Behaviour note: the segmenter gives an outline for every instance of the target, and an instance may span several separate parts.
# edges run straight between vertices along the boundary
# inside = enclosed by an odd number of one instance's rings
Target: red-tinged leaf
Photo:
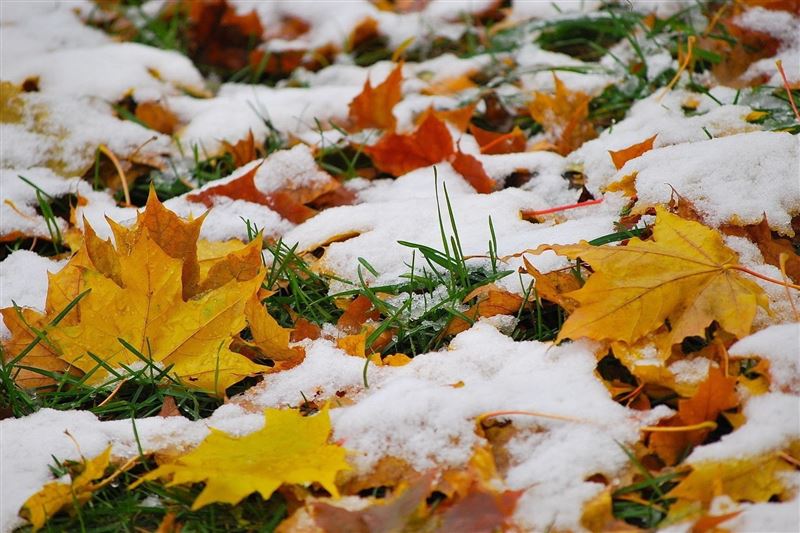
[[[678,402],[678,414],[658,425],[666,427],[673,427],[693,425],[705,422],[714,422],[723,411],[739,406],[739,399],[735,391],[736,378],[726,376],[719,368],[711,367],[705,381],[700,384],[694,396]],[[649,446],[669,465],[675,464],[690,447],[701,444],[710,433],[710,429],[700,429],[688,431],[655,432],[650,436]]]
[[[163,134],[170,135],[174,132],[179,122],[177,116],[161,103],[153,101],[147,101],[137,104],[135,112],[135,116],[148,127]]]
[[[429,473],[412,483],[407,489],[384,504],[373,505],[359,511],[351,511],[325,503],[319,502],[312,503],[312,515],[317,525],[328,533],[370,533],[402,531],[406,525],[415,515],[415,511],[422,505],[432,489],[434,474]]]
[[[454,152],[453,141],[449,131],[444,123],[435,117],[432,112],[427,112],[421,123],[413,133],[407,134],[387,133],[374,145],[365,147],[364,151],[370,156],[374,165],[382,171],[398,176],[405,174],[419,168],[429,166],[449,158]]]
[[[459,108],[444,110],[434,110],[433,113],[439,120],[447,122],[455,126],[458,130],[462,132],[466,131],[469,126],[472,117],[478,102],[473,102],[473,103]]]
[[[511,516],[523,491],[508,491],[501,493],[496,493],[477,489],[445,511],[442,516],[442,521],[439,532],[467,531],[474,533],[492,533],[498,531],[504,531],[511,526]]]
[[[717,526],[739,515],[742,511],[741,510],[714,516],[710,515],[703,516],[692,525],[691,533],[701,533],[716,532],[721,530]]]
[[[328,208],[354,204],[357,196],[353,191],[344,187],[336,187],[336,188],[319,196],[308,204],[315,209],[322,210]]]
[[[270,155],[270,161],[276,157],[279,162],[260,171],[259,182],[266,179],[273,191],[266,194],[259,189],[255,180],[261,166],[257,165],[240,176],[225,183],[217,184],[188,195],[188,199],[210,206],[214,204],[214,198],[221,196],[233,199],[238,199],[265,205],[291,222],[300,223],[315,215],[317,211],[308,206],[320,197],[341,187],[340,182],[318,168],[309,149],[304,145],[298,145],[290,151],[281,151]],[[286,159],[296,162],[294,166],[286,166]],[[264,172],[272,173],[265,177]]]
[[[369,79],[366,79],[362,92],[351,101],[349,108],[349,118],[352,125],[356,130],[367,128],[376,128],[390,130],[394,130],[396,123],[392,110],[402,97],[402,63],[398,63],[396,67],[382,83],[373,88]]]
[[[313,340],[318,339],[321,335],[321,329],[318,325],[313,323],[302,317],[301,317],[296,320],[289,339],[293,342],[298,342],[305,339],[309,339]]]
[[[262,37],[263,28],[255,9],[242,15],[225,0],[189,1],[188,15],[190,23],[190,40],[189,44],[190,54],[195,60],[203,64],[216,66],[229,70],[239,70],[248,65],[248,53],[253,47],[253,41],[259,42]]]
[[[618,151],[613,151],[609,150],[609,154],[616,169],[618,170],[622,168],[627,162],[640,156],[653,148],[653,144],[657,136],[658,135],[653,135],[653,136],[641,142]]]
[[[502,133],[485,130],[472,124],[469,129],[471,134],[474,136],[480,147],[482,154],[503,154],[521,152],[525,151],[527,140],[524,133],[519,127],[515,126],[510,132]]]
[[[473,187],[478,193],[490,193],[496,189],[496,182],[487,174],[481,162],[472,155],[463,153],[459,150],[452,156],[451,163],[453,168],[465,178]]]
[[[344,332],[354,334],[359,332],[367,320],[377,320],[381,314],[374,309],[371,300],[364,295],[360,295],[351,301],[343,314],[337,322],[337,327]]]
[[[213,205],[215,197],[222,196],[234,199],[240,199],[260,203],[265,203],[265,198],[263,194],[255,185],[254,178],[261,165],[256,165],[250,170],[238,178],[229,182],[211,187],[198,192],[187,195],[187,199],[194,202],[199,202],[209,207]]]
[[[247,137],[233,144],[226,141],[222,141],[222,144],[225,150],[233,155],[235,167],[238,168],[258,158],[258,155],[256,150],[255,141],[252,130],[249,130]]]

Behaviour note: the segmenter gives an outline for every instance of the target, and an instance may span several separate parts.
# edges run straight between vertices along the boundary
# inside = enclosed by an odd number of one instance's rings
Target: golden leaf
[[[768,310],[768,302],[764,291],[754,282],[744,278],[733,270],[739,257],[725,245],[719,233],[696,222],[685,220],[658,206],[652,241],[645,241],[633,237],[626,246],[593,246],[584,241],[574,245],[543,245],[535,253],[551,250],[573,259],[580,257],[595,270],[582,289],[566,294],[580,305],[569,317],[560,332],[557,340],[586,337],[598,340],[621,341],[630,345],[669,322],[671,329],[669,333],[670,345],[681,342],[685,337],[704,334],[705,328],[716,320],[722,329],[740,338],[749,334],[758,305]]]
[[[211,433],[198,447],[168,464],[162,465],[142,478],[142,481],[169,477],[169,486],[190,483],[205,482],[206,486],[191,506],[193,511],[214,502],[235,504],[253,492],[258,492],[266,500],[283,484],[308,484],[316,482],[337,498],[336,473],[350,468],[345,460],[345,450],[340,446],[327,443],[331,428],[327,405],[317,415],[304,417],[296,410],[265,409],[265,425],[263,429],[242,437],[236,437],[212,428]]]
[[[108,378],[112,369],[140,362],[143,357],[165,367],[172,365],[171,372],[191,386],[222,394],[227,387],[245,377],[268,369],[229,349],[234,338],[245,326],[245,304],[258,292],[264,273],[260,257],[261,243],[258,239],[208,265],[206,277],[200,281],[196,239],[202,219],[186,222],[162,206],[152,194],[147,207],[132,229],[112,224],[117,246],[99,239],[87,224],[84,244],[60,273],[50,276],[45,315],[26,309],[25,314],[29,326],[46,329],[46,340],[26,357],[25,364],[36,364],[46,348],[66,363],[89,374],[86,378],[87,384],[97,384]],[[5,347],[11,358],[21,353],[26,336],[21,326]],[[50,322],[80,293],[89,291],[57,325]],[[54,365],[42,359],[40,368],[51,369]]]
[[[795,469],[775,453],[760,456],[720,461],[705,461],[694,464],[692,472],[668,493],[667,497],[686,501],[699,502],[706,508],[715,496],[726,495],[735,501],[765,502],[774,496],[782,496],[786,490],[780,474]]]
[[[265,308],[255,296],[247,302],[244,310],[254,344],[269,358],[278,361],[300,359],[304,356],[304,350],[300,348],[292,348],[288,347],[292,330],[281,327],[273,317],[268,314]]]
[[[75,502],[82,504],[88,500],[95,489],[92,482],[102,477],[110,462],[111,445],[98,456],[90,460],[85,460],[81,463],[82,471],[77,475],[72,477],[71,483],[66,483],[55,481],[48,483],[39,491],[28,498],[23,505],[19,515],[31,522],[35,531],[41,528],[49,518],[65,508],[71,508]]]
[[[593,125],[588,120],[590,96],[582,92],[569,90],[558,77],[553,74],[555,85],[555,93],[551,95],[543,92],[535,92],[528,108],[532,118],[542,126],[554,144],[553,148],[561,155],[567,155],[586,141],[596,136]]]

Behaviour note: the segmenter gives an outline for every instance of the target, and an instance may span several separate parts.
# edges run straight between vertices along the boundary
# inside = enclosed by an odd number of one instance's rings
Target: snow
[[[313,189],[324,185],[333,179],[330,175],[319,169],[311,151],[307,145],[299,144],[288,150],[281,150],[271,154],[257,172],[254,180],[257,189],[266,195],[288,187]]]
[[[82,175],[94,164],[96,151],[99,145],[104,144],[121,159],[131,156],[139,160],[157,166],[162,163],[162,156],[173,151],[169,138],[145,128],[134,122],[121,120],[113,116],[111,106],[101,100],[90,98],[75,98],[68,95],[46,92],[30,92],[17,94],[11,106],[21,115],[19,120],[0,123],[0,134],[3,140],[2,167],[7,168],[48,167],[57,173],[67,177]]]
[[[42,485],[53,478],[47,465],[52,464],[52,456],[62,460],[79,460],[81,456],[91,458],[103,451],[109,444],[113,445],[113,455],[124,459],[140,455],[136,438],[145,452],[171,448],[179,450],[200,442],[208,433],[208,426],[238,434],[249,433],[263,427],[264,417],[259,413],[245,413],[234,406],[224,406],[208,419],[196,422],[192,422],[182,417],[153,417],[135,420],[135,430],[130,420],[103,422],[87,411],[58,411],[45,408],[23,419],[7,419],[0,422],[0,531],[9,531],[24,522],[17,516],[17,512],[27,498],[40,489]]]
[[[0,264],[0,308],[13,306],[28,307],[43,310],[47,293],[48,273],[56,273],[66,264],[65,260],[57,261],[46,258],[28,250],[16,250],[3,260]],[[10,334],[1,317],[0,318],[0,337],[5,338]],[[21,271],[25,273],[25,283],[19,283],[18,278]]]
[[[746,122],[745,117],[752,111],[749,107],[725,104],[720,106],[704,95],[700,96],[680,91],[674,91],[662,97],[657,93],[634,104],[625,119],[606,130],[596,139],[587,142],[567,157],[571,162],[582,167],[587,179],[587,188],[596,194],[610,183],[616,172],[608,152],[621,150],[657,135],[653,148],[708,140],[707,130],[714,138],[754,130],[760,128]],[[698,115],[687,116],[680,106],[690,98],[699,99]],[[672,168],[668,166],[670,173],[672,177]]]
[[[267,87],[224,84],[215,99],[198,99],[187,96],[166,98],[169,108],[187,125],[176,134],[187,149],[197,144],[203,153],[213,155],[220,151],[221,141],[235,143],[245,138],[251,130],[257,142],[262,144],[269,130],[265,121],[269,121],[281,133],[299,136],[305,133],[318,131],[317,121],[323,124],[331,121],[340,123],[347,117],[349,101],[361,91],[361,86],[326,86],[322,87],[273,89]]]
[[[788,133],[766,132],[751,132],[702,141],[654,149],[629,162],[613,177],[612,182],[635,173],[639,208],[668,203],[674,191],[691,202],[709,225],[718,226],[728,223],[739,225],[757,224],[766,216],[771,228],[785,235],[792,235],[791,218],[800,212],[800,188],[797,183],[800,172],[800,139]]]
[[[353,282],[358,282],[358,258],[363,257],[380,273],[376,280],[369,272],[361,272],[369,283],[386,284],[398,281],[403,274],[407,274],[412,257],[412,250],[397,241],[407,241],[442,249],[432,168],[417,169],[381,191],[382,200],[363,191],[360,196],[371,198],[369,203],[328,209],[285,234],[284,241],[290,243],[297,242],[299,251],[309,251],[343,236],[348,238],[329,244],[321,261],[325,268],[340,277]],[[557,224],[550,222],[535,224],[520,219],[521,209],[544,209],[550,206],[534,192],[511,188],[488,195],[472,195],[467,185],[451,187],[451,173],[444,164],[439,176],[448,189],[464,255],[486,256],[488,248],[490,216],[498,236],[497,252],[500,257],[531,249],[545,243],[573,243],[584,239],[588,240],[614,232],[612,215],[587,216]],[[567,261],[552,254],[528,257],[536,267],[545,272],[564,266]],[[522,290],[515,275],[503,279],[510,289],[521,294]],[[503,266],[511,270],[521,265],[521,259],[511,259]],[[440,204],[445,220],[447,215],[442,184],[440,187]],[[402,191],[407,185],[413,196],[407,199]],[[445,222],[445,232],[452,233],[449,222]],[[421,268],[422,258],[418,256],[417,267]],[[336,285],[332,290],[343,288]]]
[[[783,82],[775,64],[775,60],[781,60],[788,80],[794,84],[800,81],[800,64],[797,59],[800,52],[800,34],[797,30],[797,18],[787,11],[773,10],[768,10],[761,7],[755,7],[744,12],[735,20],[736,24],[750,30],[765,33],[779,40],[780,44],[777,54],[773,57],[761,59],[753,63],[743,75],[744,80],[765,77],[771,85],[782,86]]]
[[[15,61],[4,64],[3,78],[19,84],[30,78],[37,78],[40,90],[48,93],[80,97],[93,96],[109,101],[119,101],[129,94],[139,101],[153,100],[168,94],[177,94],[184,88],[201,92],[204,80],[189,59],[177,52],[161,50],[135,43],[114,43],[88,48],[76,48],[60,49],[27,58],[23,62]]]
[[[769,360],[770,390],[774,392],[780,392],[800,394],[800,322],[771,326],[747,337],[735,343],[729,350],[730,355],[736,357],[749,357],[754,356]]]

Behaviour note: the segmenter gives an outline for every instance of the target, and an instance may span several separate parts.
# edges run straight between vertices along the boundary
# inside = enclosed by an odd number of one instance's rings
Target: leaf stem
[[[726,265],[725,269],[726,268],[740,271],[748,274],[768,282],[772,283],[789,288],[792,288],[796,290],[800,290],[800,285],[795,284],[786,282],[773,278],[764,275],[750,269],[742,265],[734,264],[736,265]]]
[[[499,416],[518,415],[525,415],[556,420],[585,423],[594,423],[591,421],[567,416],[544,413],[534,411],[514,410],[502,410],[498,411],[494,411],[481,414],[477,418],[477,422],[479,423],[486,419]]]
[[[640,428],[640,431],[651,432],[677,432],[692,431],[704,429],[708,429],[713,430],[717,428],[717,424],[712,421],[707,421],[696,424],[683,426],[645,426]]]
[[[782,79],[784,86],[786,90],[789,101],[793,111],[798,122],[800,122],[800,112],[797,107],[795,102],[791,88],[782,65],[782,61],[778,58],[775,63]]]
[[[125,206],[128,207],[132,206],[126,177],[118,158],[115,155],[106,145],[100,144],[97,150],[107,156],[114,166],[120,178],[125,201]]]
[[[548,214],[586,206],[599,204],[603,202],[603,197],[598,199],[590,200],[582,202],[554,207],[548,209],[532,211],[524,210],[522,212],[522,217],[525,218]]]

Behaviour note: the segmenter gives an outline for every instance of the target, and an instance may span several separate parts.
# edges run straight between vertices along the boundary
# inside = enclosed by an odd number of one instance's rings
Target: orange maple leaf
[[[428,109],[415,131],[409,134],[387,133],[375,144],[363,149],[372,159],[373,164],[382,171],[398,176],[446,160],[480,193],[492,192],[497,184],[486,173],[481,162],[473,156],[462,152],[454,146],[452,137],[446,125],[436,116],[434,111]]]
[[[434,116],[432,112],[428,111],[415,131],[409,134],[387,133],[375,144],[364,148],[365,152],[370,156],[374,165],[380,170],[397,176],[449,159],[454,152],[453,139],[445,124]]]
[[[171,135],[175,130],[179,122],[178,117],[166,107],[160,103],[155,101],[145,101],[137,105],[135,111],[135,116],[149,128],[167,135]]]
[[[473,103],[459,108],[443,110],[434,110],[433,113],[439,120],[448,122],[462,132],[466,131],[469,126],[472,117],[478,102],[473,102]]]
[[[258,158],[258,154],[256,148],[254,136],[252,130],[248,130],[248,136],[233,144],[226,141],[222,141],[222,144],[225,151],[232,154],[234,161],[235,167],[238,168]]]
[[[190,41],[189,46],[191,54],[198,62],[231,70],[239,70],[248,65],[248,51],[253,48],[253,40],[260,41],[263,34],[263,25],[254,9],[244,15],[240,14],[225,0],[205,0],[198,2],[188,2],[188,16],[190,23]]]
[[[609,154],[616,169],[619,170],[630,160],[635,159],[653,148],[653,145],[657,135],[653,135],[653,136],[639,143],[634,144],[618,151],[613,151],[609,150]]]
[[[723,411],[737,407],[740,402],[735,389],[736,381],[735,377],[728,377],[718,367],[711,367],[705,381],[700,384],[694,396],[678,402],[678,413],[660,424],[661,427],[689,426],[709,422],[714,422]],[[711,431],[708,427],[691,431],[673,431],[655,432],[650,436],[649,446],[669,465],[675,464],[685,453],[691,447],[702,443]]]
[[[265,194],[256,187],[254,178],[261,165],[257,165],[241,176],[229,182],[208,188],[204,190],[187,196],[189,200],[202,203],[211,208],[214,198],[218,196],[244,200],[265,205],[286,219],[294,223],[300,223],[315,215],[317,211],[305,205],[324,195],[340,187],[340,183],[331,177],[328,181],[310,188],[306,187],[285,187],[270,193]]]
[[[519,127],[515,126],[510,132],[504,133],[489,131],[476,126],[474,124],[469,126],[470,132],[475,138],[479,145],[482,154],[505,154],[525,151],[527,139],[524,133]]]
[[[535,92],[528,108],[532,118],[542,126],[552,142],[556,152],[562,155],[567,155],[586,141],[595,137],[596,133],[593,126],[588,120],[590,95],[579,91],[571,91],[553,74],[555,85],[555,95],[543,92]]]
[[[401,61],[384,81],[377,86],[373,88],[369,79],[365,81],[362,91],[349,104],[349,118],[353,127],[358,130],[366,128],[376,128],[390,130],[394,130],[396,126],[396,120],[392,112],[393,108],[402,99],[402,72],[403,64]]]

